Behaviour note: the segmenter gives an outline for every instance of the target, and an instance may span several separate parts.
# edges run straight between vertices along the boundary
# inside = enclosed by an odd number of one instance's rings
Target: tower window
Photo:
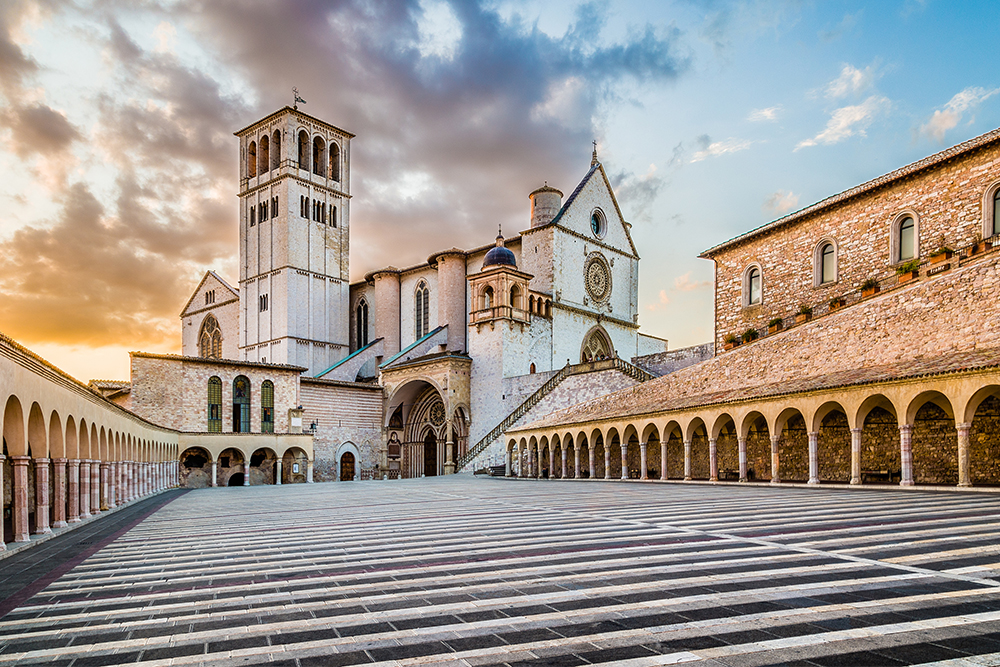
[[[337,207],[331,203],[330,208],[330,225],[335,228],[337,227]]]
[[[280,166],[281,140],[281,131],[276,129],[272,136],[271,159],[271,169],[276,169]]]
[[[251,142],[248,149],[247,166],[247,174],[248,178],[254,178],[257,174],[257,146],[256,142]]]
[[[420,339],[428,333],[429,319],[429,290],[425,282],[420,282],[417,288],[415,296],[415,338]]]
[[[264,312],[268,310],[268,294],[263,294],[259,296],[259,312]]]
[[[340,151],[339,146],[335,143],[330,143],[329,178],[338,182],[341,180],[340,173]]]
[[[326,175],[326,160],[325,141],[320,137],[315,137],[313,144],[313,173],[325,177]]]
[[[269,139],[267,135],[264,135],[260,141],[260,151],[259,172],[262,174],[268,171],[270,167],[269,146]]]
[[[309,146],[308,133],[304,130],[300,130],[298,137],[298,168],[308,170],[309,166]]]
[[[252,228],[256,223],[256,206],[251,206],[250,210],[249,223]]]
[[[206,291],[205,296],[205,305],[215,304],[215,289]]]

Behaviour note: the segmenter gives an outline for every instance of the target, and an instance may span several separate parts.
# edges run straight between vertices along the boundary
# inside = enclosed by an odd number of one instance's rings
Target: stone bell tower
[[[240,142],[240,357],[245,360],[304,366],[312,376],[349,354],[349,330],[350,141],[355,135],[287,106],[235,133]]]

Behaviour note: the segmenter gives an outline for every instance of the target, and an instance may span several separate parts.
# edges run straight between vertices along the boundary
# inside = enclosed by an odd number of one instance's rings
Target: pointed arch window
[[[363,297],[358,304],[356,310],[356,336],[358,349],[368,345],[368,328],[369,308],[366,300]]]
[[[257,143],[253,141],[249,144],[247,163],[247,174],[248,178],[254,178],[257,174]]]
[[[207,395],[207,428],[208,432],[222,432],[222,427],[221,411],[222,403],[222,382],[220,378],[213,376],[208,380]]]
[[[208,314],[203,322],[199,336],[199,356],[203,358],[209,358],[220,359],[222,350],[222,332],[217,320],[212,314]]]
[[[276,169],[280,166],[281,152],[281,134],[280,130],[275,130],[272,136],[271,145],[270,166],[271,170]]]
[[[266,380],[262,383],[261,390],[261,433],[274,433],[274,385],[270,380]]]
[[[262,174],[268,172],[270,167],[269,142],[269,137],[265,134],[260,141],[260,159],[259,163],[260,165],[259,170]]]
[[[420,339],[429,332],[429,290],[425,282],[421,281],[417,287],[415,297],[415,338]]]
[[[233,432],[241,433],[250,432],[250,383],[247,377],[241,375],[236,377],[233,383]]]

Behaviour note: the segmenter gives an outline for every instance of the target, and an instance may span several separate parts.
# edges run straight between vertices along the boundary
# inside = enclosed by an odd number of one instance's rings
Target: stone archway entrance
[[[437,476],[437,439],[433,433],[428,433],[424,440],[424,476]]]
[[[234,473],[228,478],[227,486],[244,486],[244,473]]]
[[[355,458],[353,452],[346,452],[341,456],[340,463],[340,472],[339,481],[353,481],[355,478]]]

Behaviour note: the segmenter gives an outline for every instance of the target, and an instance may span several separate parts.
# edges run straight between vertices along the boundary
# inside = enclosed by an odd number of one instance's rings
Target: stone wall
[[[632,358],[631,363],[656,376],[661,376],[696,364],[714,357],[715,345],[711,342],[699,345],[635,357]]]
[[[301,404],[304,408],[303,430],[307,430],[314,421],[317,425],[313,443],[314,453],[314,481],[338,481],[338,452],[342,454],[345,444],[351,443],[358,449],[359,459],[356,464],[358,470],[371,470],[380,459],[379,451],[382,443],[383,403],[383,392],[381,386],[329,382],[304,378],[301,381]]]
[[[716,344],[721,347],[727,333],[739,334],[749,328],[764,329],[772,318],[793,316],[801,304],[827,304],[833,298],[859,290],[861,283],[869,278],[892,282],[895,262],[890,256],[890,229],[899,216],[907,212],[917,221],[919,257],[926,258],[943,244],[955,248],[971,244],[984,229],[983,199],[988,190],[1000,177],[1000,146],[994,144],[975,150],[827,208],[713,253],[716,264]],[[831,240],[837,248],[837,281],[814,288],[814,255],[819,243]],[[743,308],[743,283],[745,270],[756,262],[762,271],[762,300],[760,304]]]

